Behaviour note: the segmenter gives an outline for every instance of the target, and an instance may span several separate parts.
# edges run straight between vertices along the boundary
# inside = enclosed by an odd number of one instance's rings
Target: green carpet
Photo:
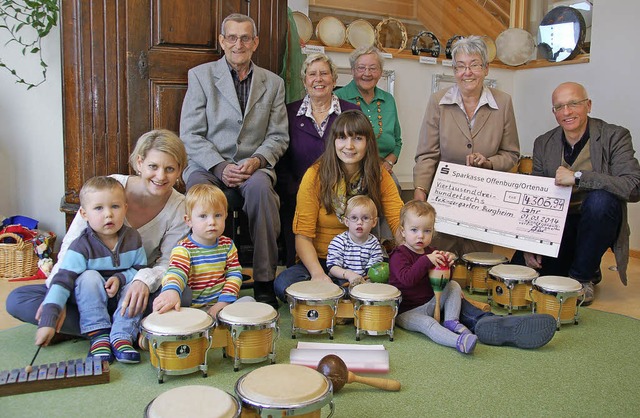
[[[391,373],[384,376],[402,381],[401,392],[385,392],[357,383],[347,385],[334,399],[337,417],[516,416],[557,416],[630,417],[640,415],[640,335],[637,319],[582,308],[580,325],[564,325],[549,344],[538,350],[522,350],[514,348],[478,345],[473,355],[463,355],[450,348],[439,346],[421,335],[396,328],[395,341],[391,342],[384,336],[363,336],[361,344],[384,344],[390,354]],[[158,384],[155,369],[150,365],[148,353],[143,353],[143,362],[137,365],[112,364],[110,384],[26,394],[0,398],[0,417],[141,417],[145,407],[154,397],[171,388],[192,384],[206,384],[233,393],[235,383],[240,376],[267,363],[242,366],[239,372],[233,372],[231,360],[223,358],[221,348],[209,351],[209,376],[205,379],[199,373],[183,376],[167,376],[163,385]],[[33,343],[35,326],[22,325],[0,333],[0,370],[22,367],[30,361],[35,351]],[[84,357],[88,348],[88,341],[78,339],[42,349],[35,364],[43,364]],[[297,341],[290,338],[290,315],[285,307],[280,307],[280,336],[277,345],[277,363],[288,363],[290,349],[294,348],[298,340],[307,341],[330,342],[326,336],[300,336]],[[353,324],[337,326],[334,343],[355,343]]]

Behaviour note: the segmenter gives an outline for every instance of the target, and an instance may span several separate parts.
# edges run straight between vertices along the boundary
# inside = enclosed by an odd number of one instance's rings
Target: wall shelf
[[[490,63],[490,68],[500,68],[510,70],[517,70],[558,66],[561,65],[571,65],[588,63],[590,60],[590,54],[581,54],[570,60],[558,62],[553,62],[543,59],[532,60],[526,64],[519,66],[510,66],[503,63],[496,59]],[[339,47],[333,47],[325,46],[321,43],[315,40],[311,40],[306,44],[314,46],[322,46],[326,52],[340,52],[349,54],[355,50],[345,42],[345,46]],[[417,62],[420,58],[420,56],[413,55],[410,50],[405,49],[399,53],[395,54],[392,53],[393,58],[416,60]],[[445,57],[438,57],[436,62],[440,63],[447,60]]]

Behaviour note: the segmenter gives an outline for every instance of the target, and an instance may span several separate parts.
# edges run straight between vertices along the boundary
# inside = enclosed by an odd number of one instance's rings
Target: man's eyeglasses
[[[243,35],[239,37],[236,35],[227,35],[223,37],[225,38],[224,39],[228,44],[232,45],[236,44],[237,41],[240,40],[242,44],[248,44],[253,41],[254,37],[252,36],[247,35]]]
[[[376,65],[370,66],[369,66],[360,65],[355,67],[355,71],[358,73],[365,73],[367,70],[372,73],[378,73],[376,72],[380,71],[380,67]]]
[[[458,64],[454,66],[454,71],[457,73],[463,73],[468,69],[475,73],[478,72],[482,71],[484,67],[484,65],[480,63],[473,63],[468,66],[462,64]]]
[[[350,222],[355,223],[356,223],[359,221],[361,221],[366,224],[370,222],[374,219],[368,216],[356,217],[358,216],[349,216],[345,218]]]
[[[565,109],[565,107],[569,108],[569,109],[573,110],[577,108],[590,99],[586,98],[578,101],[573,101],[563,104],[554,105],[552,108],[552,112],[555,113],[559,112]]]

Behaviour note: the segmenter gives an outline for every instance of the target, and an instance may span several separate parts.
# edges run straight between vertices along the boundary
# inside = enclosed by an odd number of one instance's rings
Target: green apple
[[[389,278],[389,266],[387,262],[379,262],[372,265],[368,270],[368,277],[372,282],[381,283],[387,283]]]

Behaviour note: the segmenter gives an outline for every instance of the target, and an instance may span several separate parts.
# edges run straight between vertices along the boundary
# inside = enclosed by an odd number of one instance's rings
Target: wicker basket
[[[29,241],[24,241],[19,235],[11,233],[5,233],[0,235],[0,277],[7,278],[27,277],[35,274],[38,269],[38,257],[34,249],[33,244]],[[15,243],[5,243],[1,242],[5,238],[11,238],[15,240]]]

